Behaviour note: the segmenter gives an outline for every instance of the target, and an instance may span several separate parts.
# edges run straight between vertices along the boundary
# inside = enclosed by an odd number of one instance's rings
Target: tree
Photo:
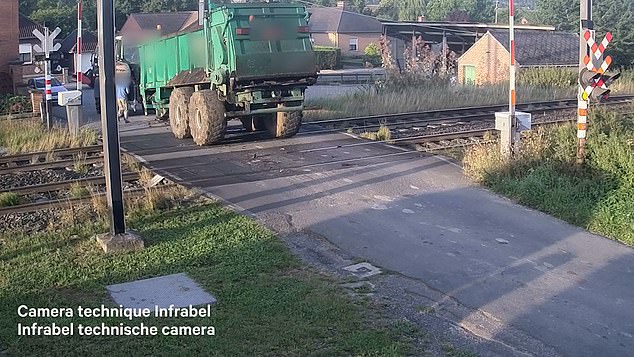
[[[426,10],[428,18],[431,20],[441,21],[448,20],[456,20],[482,22],[492,22],[494,17],[494,7],[493,2],[486,0],[430,0],[427,4]]]
[[[544,24],[555,26],[558,30],[565,31],[574,31],[579,29],[579,0],[537,0],[536,7],[536,16],[538,20]]]
[[[495,9],[494,2],[489,0],[463,0],[462,9],[460,10],[466,11],[469,15],[471,21],[488,23],[493,22],[495,14]]]
[[[380,18],[391,20],[399,20],[398,8],[396,7],[395,0],[380,0],[378,8],[375,15]]]
[[[73,31],[76,27],[77,19],[76,21],[76,16],[68,16],[76,11],[76,10],[67,5],[39,8],[32,12],[30,18],[34,21],[48,27],[52,30],[56,27],[59,27],[62,31],[62,37]]]
[[[350,10],[360,13],[362,13],[366,6],[366,0],[350,0],[349,3]]]
[[[613,56],[617,66],[634,66],[634,29],[631,25],[634,21],[634,0],[594,0],[593,9],[593,16],[598,42],[602,39],[606,32],[610,31],[614,37],[607,51]],[[538,0],[535,18],[543,24],[555,26],[558,30],[576,32],[579,28],[579,0]]]
[[[396,3],[398,3],[398,17],[400,21],[416,21],[419,16],[425,16],[425,10],[426,0],[401,0]]]
[[[597,41],[601,41],[606,32],[611,32],[614,38],[608,47],[607,52],[611,54],[614,59],[616,64],[622,66],[630,66],[634,65],[634,29],[632,25],[634,22],[634,0],[595,0],[594,8],[594,17]]]

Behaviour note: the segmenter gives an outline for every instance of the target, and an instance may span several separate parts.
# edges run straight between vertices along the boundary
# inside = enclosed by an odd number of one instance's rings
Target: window
[[[31,44],[20,44],[19,47],[20,61],[21,61],[25,64],[30,64],[33,62],[32,55],[32,48]]]
[[[352,51],[358,51],[358,38],[350,38],[349,43],[349,50]]]

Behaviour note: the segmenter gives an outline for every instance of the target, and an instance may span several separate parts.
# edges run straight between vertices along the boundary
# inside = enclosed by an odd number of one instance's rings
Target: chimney
[[[421,15],[420,15],[418,16],[417,17],[417,22],[424,22],[425,20],[425,16]]]
[[[347,10],[347,6],[346,1],[337,1],[337,8],[344,10]]]

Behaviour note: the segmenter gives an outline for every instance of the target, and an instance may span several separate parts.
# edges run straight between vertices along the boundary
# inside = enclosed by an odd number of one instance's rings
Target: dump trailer
[[[153,40],[143,44],[139,47],[140,77],[140,87],[145,107],[156,111],[158,117],[168,117],[172,131],[177,138],[192,137],[196,144],[201,145],[216,143],[224,137],[228,120],[239,118],[247,131],[267,130],[276,137],[286,138],[297,134],[301,124],[305,89],[316,81],[317,77],[314,54],[308,29],[308,12],[303,5],[287,3],[238,3],[218,5],[210,1],[199,12],[201,29]]]

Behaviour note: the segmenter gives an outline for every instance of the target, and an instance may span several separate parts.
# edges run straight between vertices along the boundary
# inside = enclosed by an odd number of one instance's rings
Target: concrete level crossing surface
[[[572,226],[544,214],[522,207],[470,183],[457,166],[443,159],[377,143],[367,143],[341,133],[312,133],[309,125],[292,139],[248,141],[256,136],[233,138],[223,145],[197,147],[189,140],[176,140],[166,126],[149,127],[141,118],[121,127],[122,146],[142,159],[156,171],[188,186],[196,187],[253,214],[282,235],[300,232],[324,238],[350,256],[368,261],[384,270],[419,281],[438,294],[438,307],[450,299],[465,308],[469,313],[453,316],[454,323],[484,339],[495,341],[507,349],[499,354],[583,356],[634,356],[634,251],[630,248]],[[473,323],[475,315],[484,317],[484,322]]]

